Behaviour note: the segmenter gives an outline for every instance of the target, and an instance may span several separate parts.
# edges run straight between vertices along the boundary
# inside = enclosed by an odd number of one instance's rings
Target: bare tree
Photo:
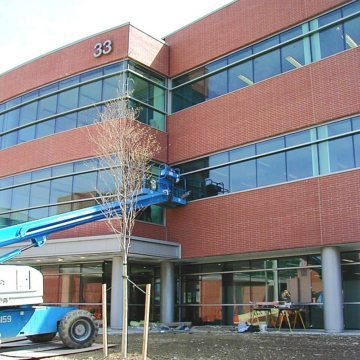
[[[116,200],[120,205],[118,211],[105,211],[107,220],[110,227],[119,240],[123,262],[123,297],[122,344],[121,349],[123,358],[127,357],[128,304],[128,273],[127,268],[130,243],[136,217],[142,209],[137,209],[137,196],[140,192],[145,180],[149,178],[151,171],[151,161],[160,150],[160,146],[153,130],[148,126],[137,121],[137,111],[130,107],[125,96],[120,96],[120,98],[107,103],[104,110],[101,114],[94,133],[90,133],[92,140],[96,147],[96,152],[102,166],[108,169],[102,180],[108,189],[106,193],[98,193],[101,203],[108,204]]]

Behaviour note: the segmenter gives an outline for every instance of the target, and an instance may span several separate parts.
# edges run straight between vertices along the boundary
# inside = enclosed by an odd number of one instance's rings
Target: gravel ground
[[[300,359],[339,360],[344,359],[351,360],[360,359],[360,335],[343,335],[294,333],[282,332],[251,333],[239,334],[228,329],[194,328],[189,332],[183,333],[169,332],[165,333],[151,332],[149,338],[148,357],[153,360],[157,359],[162,360],[169,359],[178,360],[195,359],[199,360],[218,359],[235,360],[239,359],[246,360],[259,360],[274,359],[279,360]],[[50,358],[54,360],[94,360],[103,359],[102,351],[91,352],[63,357]],[[129,354],[141,353],[142,343],[142,334],[130,334],[128,339],[129,347]],[[118,344],[109,350],[109,359],[121,359],[119,352],[119,344],[122,339],[118,336],[109,336],[108,343]],[[128,359],[141,359],[141,357],[132,356]],[[101,335],[96,342],[101,342]]]

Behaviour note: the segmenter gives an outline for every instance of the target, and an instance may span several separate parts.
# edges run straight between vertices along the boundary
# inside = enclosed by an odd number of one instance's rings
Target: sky
[[[99,0],[0,0],[0,74],[32,59],[75,41],[122,24],[128,22],[156,38],[160,39],[172,32],[223,6],[232,2],[231,0]]]

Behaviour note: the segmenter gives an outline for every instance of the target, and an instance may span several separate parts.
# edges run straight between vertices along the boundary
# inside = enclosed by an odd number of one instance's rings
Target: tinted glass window
[[[50,199],[50,203],[57,203],[62,202],[69,201],[73,198],[71,198],[72,192],[72,179],[71,177],[67,177],[65,178],[61,178],[52,180],[51,182]]]
[[[55,119],[51,119],[44,122],[42,122],[36,125],[36,137],[39,138],[54,134],[55,128]]]
[[[254,60],[254,79],[256,83],[263,80],[281,73],[280,50],[278,49],[257,57]]]
[[[285,157],[285,153],[281,153],[267,156],[257,159],[257,182],[258,186],[263,186],[277,183],[281,183],[286,181],[286,174]]]
[[[18,136],[17,143],[21,143],[33,140],[35,137],[35,125],[31,126],[30,126],[20,129],[18,132]]]
[[[57,112],[60,113],[68,111],[76,108],[78,104],[78,96],[79,90],[78,88],[75,88],[62,92],[58,95],[58,103]]]
[[[20,110],[20,123],[18,124],[22,125],[27,124],[35,120],[36,120],[37,114],[37,107],[38,103],[36,101],[31,103],[30,103],[21,107]]]
[[[100,80],[92,83],[80,86],[79,105],[80,107],[96,103],[97,102],[101,101],[102,89],[102,81]]]
[[[27,208],[29,205],[30,185],[26,185],[24,186],[20,186],[16,188],[13,190],[12,199],[12,204],[11,206],[14,211],[16,209]]]
[[[31,184],[31,189],[30,206],[36,206],[45,205],[49,204],[50,188],[50,181],[44,181],[37,183]]]
[[[18,126],[19,126],[20,112],[20,110],[19,109],[15,109],[10,111],[5,114],[4,125],[4,131],[9,130]]]
[[[352,19],[345,22],[344,25],[344,29],[346,48],[349,49],[359,46],[360,42],[360,16],[357,17]]]
[[[230,161],[233,161],[242,159],[256,155],[255,154],[255,145],[252,145],[248,146],[237,149],[232,150],[229,152],[230,156]]]
[[[117,76],[113,76],[103,80],[103,100],[107,100],[119,97],[122,91],[123,87],[122,81],[120,80],[124,77]]]
[[[57,95],[54,95],[40,100],[39,102],[38,117],[39,119],[48,117],[49,116],[53,115],[56,113],[57,101]]]
[[[250,189],[256,187],[256,160],[250,160],[240,163],[230,165],[230,190],[231,192]]]
[[[294,180],[313,176],[313,161],[312,150],[311,145],[303,148],[291,150],[286,153],[287,175],[287,180],[290,181]]]
[[[262,142],[258,144],[256,144],[256,152],[257,154],[261,154],[273,151],[279,150],[283,148],[284,148],[284,139],[283,137],[279,137],[274,139]]]
[[[77,113],[72,113],[70,114],[58,117],[56,119],[55,131],[58,132],[60,132],[72,129],[76,127],[77,119]]]
[[[228,70],[229,82],[229,91],[231,91],[245,87],[254,83],[253,74],[253,60],[249,60],[244,63],[242,63],[233,67]],[[229,63],[231,63],[240,60],[249,56],[252,54],[252,50],[253,49],[249,48],[229,56]]]

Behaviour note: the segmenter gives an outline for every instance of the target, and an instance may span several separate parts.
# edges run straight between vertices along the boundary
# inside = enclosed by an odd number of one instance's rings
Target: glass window
[[[210,167],[227,163],[229,160],[229,156],[228,152],[225,152],[221,153],[209,156],[209,164],[208,166]]]
[[[357,17],[349,20],[344,23],[344,31],[345,37],[346,49],[356,48],[360,43],[360,16]],[[359,2],[358,5],[360,4]]]
[[[31,172],[26,172],[28,173],[19,174],[21,175],[14,176],[14,185],[27,183],[31,181]]]
[[[99,68],[94,70],[86,72],[80,75],[81,82],[84,82],[89,80],[94,79],[103,75],[103,68]]]
[[[72,129],[76,128],[77,120],[77,114],[76,112],[65,115],[61,116],[60,116],[56,118],[56,122],[55,129],[56,133]]]
[[[254,83],[253,70],[253,60],[249,60],[245,62],[240,64],[233,67],[228,70],[229,82],[229,91],[232,91],[243,88]]]
[[[97,176],[96,172],[90,172],[92,173],[88,173],[77,175],[76,174],[73,178],[73,197],[72,195],[73,200],[80,200],[89,198],[93,198],[95,194]]]
[[[34,125],[20,129],[18,132],[18,138],[17,142],[20,143],[26,142],[35,139],[35,132],[36,126]]]
[[[9,187],[13,185],[13,177],[5,177],[7,178],[0,179],[0,188],[4,188]]]
[[[104,67],[103,69],[104,71],[104,75],[110,74],[113,73],[123,71],[125,67],[123,62],[119,62],[119,63],[112,64]]]
[[[129,62],[129,69],[130,69],[144,76],[149,79],[162,85],[165,85],[165,79],[161,76],[139,65],[132,62]]]
[[[47,117],[56,114],[57,99],[57,95],[52,95],[54,96],[47,97],[39,101],[38,115],[38,119],[46,118]]]
[[[354,146],[354,150],[356,163],[356,167],[359,167],[360,165],[360,134],[357,134],[353,136]],[[352,119],[353,129],[354,130],[360,130],[360,116],[357,117]]]
[[[73,163],[69,163],[67,164],[59,165],[52,168],[52,176],[54,177],[64,175],[72,174],[73,172]]]
[[[261,81],[281,73],[280,51],[281,50],[277,49],[260,56],[259,56],[254,59],[254,81],[257,82]]]
[[[205,184],[206,196],[214,196],[227,193],[229,192],[229,166],[218,168],[207,171],[208,175],[205,180]]]
[[[286,176],[285,153],[279,153],[273,155],[261,157],[256,160],[257,164],[257,182],[258,186],[264,186],[272,184],[281,183],[286,181]]]
[[[59,92],[58,98],[57,113],[60,113],[68,111],[76,108],[78,104],[78,100],[79,88],[72,88],[74,89],[67,90],[60,93]]]
[[[291,150],[286,152],[287,179],[289,181],[310,177],[314,176],[313,171],[313,161],[312,146],[307,146],[302,148]]]
[[[207,88],[207,100],[224,94],[228,92],[227,85],[227,69],[221,72],[211,76],[206,79],[205,80]],[[208,65],[207,66],[208,72],[210,72],[227,65],[227,59],[225,58],[217,61]]]
[[[0,191],[1,202],[0,203],[0,212],[4,212],[10,210],[11,210],[11,202],[13,189],[10,188],[10,189]]]
[[[88,125],[93,124],[95,120],[99,117],[100,110],[99,107],[92,107],[78,112],[77,128],[78,127],[80,127]]]
[[[116,75],[118,76],[114,76],[104,79],[103,82],[103,92],[102,99],[104,100],[108,100],[119,97],[121,95],[123,88],[123,81],[122,83],[123,76],[120,76]]]
[[[285,147],[284,142],[284,137],[281,137],[277,138],[269,140],[256,144],[256,152],[257,154],[261,154],[270,152],[282,149]]]
[[[72,192],[72,177],[64,177],[66,178],[61,178],[52,180],[51,182],[50,199],[50,203],[57,203],[69,201],[73,198],[71,198]]]
[[[256,160],[249,160],[244,162],[230,165],[230,191],[232,192],[251,189],[256,187]]]
[[[50,181],[42,181],[44,182],[40,182],[31,184],[31,190],[30,205],[31,207],[50,204],[49,203],[50,189]]]
[[[247,146],[232,150],[229,153],[230,157],[230,161],[240,160],[246,158],[250,157],[255,155],[255,145],[250,145],[248,146]]]
[[[18,132],[16,131],[9,133],[2,136],[2,149],[3,149],[16,145],[17,143]]]
[[[20,110],[20,125],[24,125],[30,123],[35,120],[36,120],[37,116],[37,108],[38,102],[36,101],[31,103],[30,103],[21,107]]]
[[[12,202],[11,209],[14,210],[19,209],[26,208],[29,206],[30,190],[30,185],[23,185],[25,186],[20,186],[15,188],[13,191],[12,198]]]
[[[79,76],[73,76],[73,77],[63,80],[59,82],[59,89],[62,89],[79,83]]]
[[[12,129],[18,126],[19,126],[20,114],[20,109],[15,109],[5,113],[4,126],[3,130],[5,131],[8,130]]]
[[[31,180],[34,181],[49,178],[51,177],[51,168],[47,168],[45,169],[37,170],[32,172],[31,175]]]
[[[320,31],[319,34],[321,57],[322,58],[332,55],[338,53],[345,50],[343,28],[342,24],[339,23],[335,25]],[[318,22],[319,26],[322,26],[337,20],[341,18],[341,14],[340,10],[338,10],[322,16],[318,18]]]
[[[52,119],[36,124],[36,138],[39,138],[54,134],[55,130],[55,119]]]
[[[329,148],[330,168],[331,172],[346,170],[354,167],[354,161],[353,144],[352,135],[347,137],[331,140],[328,143]],[[328,136],[333,136],[351,131],[351,123],[349,119],[342,121],[327,125],[328,132]]]
[[[101,101],[102,93],[102,80],[100,80],[84,85],[80,86],[79,103],[79,107],[80,107],[96,103]]]
[[[39,95],[42,96],[53,92],[58,90],[58,83],[56,83],[49,85],[41,88],[40,90],[39,88]]]
[[[311,131],[309,130],[305,130],[292,134],[286,135],[285,138],[286,143],[286,147],[289,147],[307,143],[311,141]]]

